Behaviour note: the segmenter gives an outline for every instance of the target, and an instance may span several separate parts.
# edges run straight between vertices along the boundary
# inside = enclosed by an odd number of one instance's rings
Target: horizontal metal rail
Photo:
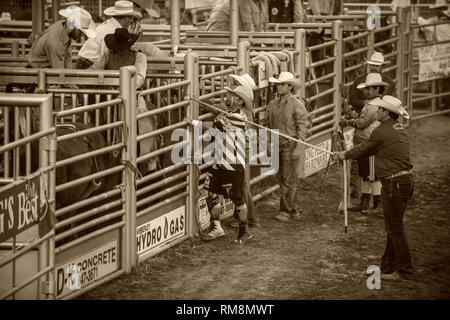
[[[121,228],[127,224],[123,221],[112,225],[93,232],[85,236],[76,239],[70,242],[55,248],[55,253],[58,254],[82,243],[84,243],[93,238],[97,237],[110,231],[116,229]]]
[[[48,136],[54,133],[55,132],[55,128],[50,128],[30,135],[26,137],[14,141],[9,143],[8,144],[1,147],[0,148],[0,153],[4,153],[29,143],[31,143],[40,139],[41,138]]]
[[[117,98],[111,100],[94,104],[85,106],[77,107],[72,109],[60,111],[56,113],[56,117],[60,117],[58,118],[65,117],[75,115],[99,109],[103,109],[109,107],[121,104],[124,100],[121,98]]]
[[[118,144],[116,144],[96,150],[88,152],[69,158],[62,160],[56,162],[56,168],[58,168],[79,162],[79,161],[84,160],[108,153],[125,148],[125,145],[122,143]]]
[[[157,193],[138,201],[137,201],[136,207],[141,207],[147,204],[157,200],[172,193],[184,188],[189,185],[188,184],[188,183],[189,182],[185,181],[175,186],[169,187]]]
[[[174,104],[172,104],[162,107],[153,110],[147,111],[137,115],[137,119],[140,120],[140,119],[148,117],[153,116],[166,112],[177,109],[179,108],[188,106],[191,103],[188,101],[181,101]]]
[[[189,175],[189,171],[184,171],[159,181],[159,182],[142,188],[137,191],[137,196],[139,196],[143,195],[148,192],[165,186],[166,185],[176,181],[185,177]]]
[[[111,123],[91,128],[79,131],[61,136],[57,137],[57,141],[60,142],[72,139],[83,137],[93,133],[103,132],[112,129],[119,127],[121,127],[124,125],[123,121],[117,121]]]
[[[139,142],[145,139],[161,134],[166,132],[170,132],[175,129],[183,127],[187,127],[188,123],[187,121],[181,121],[183,122],[179,122],[172,125],[166,126],[162,128],[140,135],[137,136],[137,141]]]
[[[137,212],[137,218],[152,212],[170,203],[172,203],[177,200],[185,198],[189,193],[186,191],[182,193],[167,199],[162,200],[158,203],[143,210]]]
[[[176,170],[181,169],[186,166],[186,164],[180,163],[179,164],[175,164],[165,168],[157,171],[145,176],[141,179],[137,181],[137,184],[138,188],[143,184],[147,182],[165,175],[171,172]]]
[[[154,88],[147,89],[140,92],[139,95],[140,96],[144,96],[161,92],[172,89],[185,87],[189,85],[190,85],[190,80],[184,80],[182,81],[181,81],[165,85]],[[156,76],[159,76],[157,73]]]

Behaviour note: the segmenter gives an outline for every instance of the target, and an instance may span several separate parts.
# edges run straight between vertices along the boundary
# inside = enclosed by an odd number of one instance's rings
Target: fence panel
[[[1,164],[1,182],[0,239],[0,299],[54,299],[54,252],[55,242],[54,226],[52,222],[54,211],[55,148],[56,142],[54,138],[55,129],[52,125],[52,95],[16,94],[0,94],[0,106],[2,106],[2,144],[0,148]],[[34,118],[35,112],[40,116],[39,129],[35,125]]]

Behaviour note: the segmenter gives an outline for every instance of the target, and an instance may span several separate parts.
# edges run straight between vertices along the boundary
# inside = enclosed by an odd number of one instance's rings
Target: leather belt
[[[412,174],[411,170],[403,170],[401,171],[389,176],[382,177],[380,180],[387,180],[398,177],[403,175]]]

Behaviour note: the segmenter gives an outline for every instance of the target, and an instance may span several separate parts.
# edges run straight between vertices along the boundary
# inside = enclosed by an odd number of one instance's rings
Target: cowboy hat
[[[390,95],[384,95],[382,99],[382,105],[378,105],[381,107],[389,111],[404,117],[409,120],[409,115],[405,108],[402,106],[402,102],[397,98]]]
[[[374,51],[374,52],[369,60],[365,59],[366,63],[373,65],[377,65],[379,66],[385,64],[386,64],[383,54],[380,52]]]
[[[122,52],[129,49],[136,41],[140,35],[129,33],[126,28],[116,28],[114,34],[107,34],[104,39],[106,45],[108,49],[114,52]]]
[[[358,84],[357,87],[359,89],[368,88],[366,87],[380,86],[389,87],[389,84],[385,82],[382,81],[382,78],[380,74],[378,73],[369,73],[366,77],[366,81],[363,83]]]
[[[430,5],[429,7],[430,9],[434,9],[448,6],[448,4],[446,0],[436,0],[434,5]]]
[[[269,82],[274,83],[286,83],[290,84],[295,87],[300,87],[301,85],[301,81],[295,77],[292,73],[284,71],[282,72],[281,72],[278,78],[279,79],[277,79],[273,77],[269,77]]]
[[[92,17],[90,13],[84,9],[74,5],[68,7],[59,11],[60,15],[66,18],[68,28],[72,26],[81,31],[89,38],[93,38],[97,35],[95,30],[96,28],[94,21],[93,23]]]
[[[161,11],[159,7],[155,2],[154,0],[130,0],[134,3],[145,10],[149,15],[155,18],[159,18],[161,14]]]
[[[231,93],[236,95],[243,100],[245,104],[247,109],[252,110],[253,110],[253,103],[251,98],[251,90],[248,88],[243,86],[239,86],[233,89],[230,89],[232,88],[226,86],[224,89]]]
[[[141,20],[142,16],[143,15],[139,12],[134,10],[133,7],[133,3],[129,1],[119,0],[120,1],[116,1],[113,7],[106,8],[104,11],[104,14],[110,16],[133,16]]]
[[[249,88],[251,90],[250,93],[251,93],[250,97],[252,100],[253,101],[254,100],[254,96],[253,92],[257,87],[254,80],[253,79],[249,74],[237,75],[233,75],[235,74],[229,76],[236,81],[242,86]]]

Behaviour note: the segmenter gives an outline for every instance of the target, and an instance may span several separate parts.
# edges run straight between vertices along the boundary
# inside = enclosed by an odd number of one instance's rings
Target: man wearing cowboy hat
[[[294,138],[304,141],[306,138],[309,114],[303,104],[293,96],[292,92],[301,86],[300,80],[296,79],[292,73],[288,72],[281,72],[278,79],[270,77],[268,82],[276,83],[278,96],[270,102],[267,108],[267,116],[270,129],[278,129],[279,132]],[[299,219],[300,215],[295,200],[298,178],[302,170],[304,162],[304,145],[280,137],[279,144],[280,160],[279,173],[281,194],[280,199],[280,213],[274,218],[280,221],[286,221]]]
[[[375,173],[382,183],[382,196],[383,210],[387,235],[387,241],[384,254],[381,259],[381,279],[388,280],[410,279],[413,275],[413,270],[410,252],[403,226],[403,218],[408,200],[413,195],[413,177],[411,172],[412,166],[410,158],[408,133],[398,121],[399,115],[409,119],[407,111],[403,108],[400,100],[388,94],[377,101],[377,120],[381,123],[372,133],[368,139],[345,152],[339,152],[339,159],[356,159],[375,154]]]
[[[355,128],[354,137],[354,144],[358,144],[368,139],[373,130],[379,125],[377,118],[378,102],[384,93],[385,88],[389,86],[387,83],[382,81],[382,76],[377,73],[369,73],[366,78],[365,82],[358,84],[357,87],[360,90],[364,90],[368,99],[358,118],[350,120],[346,119],[342,119],[339,123],[342,128],[346,126],[351,126]],[[362,179],[362,192],[361,201],[359,206],[349,208],[349,211],[362,211],[364,214],[369,207],[371,193],[373,196],[373,209],[377,209],[381,202],[381,183],[375,178],[373,173],[374,169],[370,162],[374,161],[368,157],[358,159],[358,171],[359,175]]]
[[[34,68],[43,68],[72,69],[71,40],[79,41],[83,33],[90,39],[96,36],[95,25],[89,12],[77,6],[71,6],[58,12],[66,19],[58,21],[53,24],[35,41],[28,56],[28,63]]]
[[[138,38],[138,35],[129,33],[126,28],[117,28],[114,33],[106,35],[104,39],[105,44],[108,50],[99,60],[92,65],[89,69],[100,70],[120,70],[121,67],[125,66],[134,65],[136,69],[137,88],[141,87],[144,83],[147,71],[147,59],[145,55],[132,47]]]
[[[225,88],[231,95],[232,100],[228,113],[220,113],[214,120],[212,124],[204,123],[207,127],[211,126],[220,131],[223,135],[222,155],[214,155],[215,160],[209,172],[205,181],[205,189],[208,190],[207,203],[211,218],[211,224],[210,231],[201,238],[207,241],[223,236],[225,233],[219,221],[221,210],[218,195],[231,199],[235,205],[235,212],[234,217],[239,221],[239,230],[237,238],[233,243],[240,244],[244,244],[253,238],[253,235],[249,232],[248,228],[247,207],[245,199],[245,162],[247,162],[245,158],[245,146],[226,143],[225,138],[229,132],[242,133],[247,129],[247,117],[243,109],[246,108],[252,109],[253,105],[249,88],[239,86],[233,89],[226,87]],[[226,154],[231,154],[235,155],[237,162],[230,161]],[[239,160],[239,155],[243,155],[243,159]]]
[[[395,84],[392,79],[382,74],[382,66],[386,64],[382,53],[375,51],[372,55],[370,59],[366,61],[368,72],[355,79],[352,85],[349,89],[349,108],[354,111],[346,115],[350,118],[356,119],[359,115],[361,111],[368,99],[366,91],[357,89],[357,85],[364,82],[366,79],[368,73],[379,73],[382,77],[382,81],[388,83],[389,87],[385,88],[385,94],[395,95]],[[359,198],[361,194],[361,181],[358,172],[357,162],[355,160],[351,165],[351,175],[350,182],[351,194],[353,198]],[[354,145],[359,141],[353,141]]]
[[[76,67],[78,69],[86,69],[101,58],[107,51],[107,48],[104,39],[107,34],[113,34],[116,28],[127,28],[130,33],[135,33],[136,25],[136,21],[142,18],[142,14],[133,8],[133,2],[120,0],[115,2],[115,6],[104,9],[104,14],[111,17],[111,18],[107,20],[96,28],[96,36],[87,41],[80,50],[78,54],[79,58]]]

